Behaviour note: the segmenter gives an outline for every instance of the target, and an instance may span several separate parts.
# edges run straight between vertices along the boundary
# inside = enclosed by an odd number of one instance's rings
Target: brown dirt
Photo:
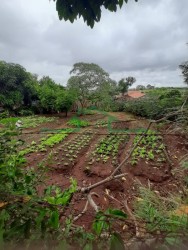
[[[110,194],[114,196],[118,200],[122,201],[122,197],[126,197],[130,206],[138,194],[137,190],[139,183],[141,183],[146,186],[150,185],[153,190],[158,191],[160,195],[165,196],[171,192],[179,193],[183,192],[182,181],[184,174],[180,165],[179,161],[183,155],[187,153],[188,149],[186,145],[186,138],[180,135],[175,136],[169,135],[165,135],[163,139],[166,146],[169,157],[172,164],[167,161],[162,164],[157,164],[154,160],[147,163],[143,160],[139,161],[139,165],[133,166],[129,163],[123,166],[120,172],[128,174],[124,178],[107,183],[96,188],[92,191],[98,194],[94,199],[97,205],[102,209],[107,209],[108,207],[121,208],[120,203],[116,202],[105,195],[106,189],[110,190]],[[48,178],[46,181],[46,185],[50,185],[54,184],[58,185],[63,189],[69,186],[69,178],[72,177],[78,181],[78,186],[87,186],[102,180],[109,175],[114,168],[112,165],[106,164],[95,164],[92,173],[90,174],[84,172],[85,167],[88,157],[93,150],[97,142],[102,137],[98,134],[108,132],[108,128],[93,128],[93,131],[97,132],[90,144],[82,149],[79,153],[79,157],[73,166],[67,171],[61,169],[57,169],[56,167],[61,155],[61,149],[65,142],[69,142],[77,135],[73,134],[69,135],[63,142],[53,148],[59,154],[55,156],[58,160],[53,160],[52,164],[48,164],[50,169],[47,173]],[[125,128],[134,129],[140,127],[146,128],[148,121],[143,119],[137,119],[136,121],[126,123],[125,120],[135,119],[137,118],[124,113],[114,113],[110,112],[109,114],[122,121],[116,128],[120,129]],[[66,208],[66,215],[71,214],[76,217],[84,208],[86,201],[86,195],[82,194],[76,194],[73,198],[70,206]],[[89,229],[90,231],[95,212],[91,206],[88,206],[88,211],[75,223]],[[44,153],[34,153],[27,156],[27,161],[29,166],[35,166],[40,162],[48,157],[50,150],[49,148],[48,151]],[[128,143],[120,150],[118,159],[120,163],[125,157],[131,148],[134,137],[132,134]],[[60,118],[57,123],[44,124],[49,128],[62,128],[66,126],[66,123],[68,118]],[[100,115],[95,114],[88,118],[94,122],[101,119],[104,119],[104,115],[98,114]],[[30,133],[37,131],[36,129],[29,129]],[[40,192],[45,187],[40,187]],[[41,125],[38,129],[44,127]],[[86,119],[83,115],[81,118]]]

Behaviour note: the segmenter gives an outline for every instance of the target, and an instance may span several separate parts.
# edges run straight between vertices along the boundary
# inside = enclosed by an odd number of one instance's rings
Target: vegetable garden
[[[106,241],[112,250],[115,245],[119,249],[124,249],[124,243],[130,241],[136,235],[141,233],[141,228],[144,227],[143,237],[158,232],[163,233],[180,232],[186,228],[186,220],[181,218],[185,213],[173,217],[171,213],[176,213],[183,203],[181,194],[185,191],[183,181],[184,169],[179,165],[178,160],[186,150],[183,146],[183,139],[177,135],[176,140],[167,135],[163,135],[163,131],[154,126],[146,131],[147,120],[139,120],[139,128],[135,126],[135,119],[124,113],[119,119],[118,113],[102,114],[95,112],[87,116],[77,117],[73,116],[66,119],[59,117],[45,117],[35,116],[19,118],[23,123],[22,129],[18,129],[12,136],[13,143],[20,142],[14,145],[16,155],[12,152],[8,161],[12,165],[11,158],[15,157],[14,163],[20,164],[20,171],[23,171],[25,178],[21,177],[19,184],[23,182],[25,187],[24,200],[20,201],[17,208],[16,201],[12,202],[2,200],[0,204],[3,209],[7,208],[10,216],[14,209],[19,212],[20,203],[27,204],[30,212],[24,222],[16,221],[21,229],[29,227],[29,236],[36,228],[32,226],[36,224],[49,230],[43,233],[47,238],[54,229],[55,237],[62,237],[67,239],[66,244],[79,244],[80,249],[91,249],[96,242],[100,242],[101,247],[105,247]],[[105,181],[103,185],[94,185],[109,178],[129,153],[133,145],[134,149],[126,164],[119,168],[116,174],[117,178]],[[6,118],[1,121],[1,132],[8,126],[12,127],[18,118]],[[8,236],[12,227],[9,218],[0,214],[8,226],[5,231]],[[165,199],[164,211],[167,217],[161,212],[157,199],[161,202]],[[178,201],[174,202],[167,197],[168,192],[177,196]],[[41,200],[36,199],[34,195],[41,194]],[[149,218],[149,206],[154,213]],[[37,223],[33,215],[39,212]],[[13,238],[17,239],[17,235],[14,230]],[[93,185],[92,192],[86,191]],[[159,222],[159,214],[163,220]],[[75,235],[72,242],[68,241]],[[11,176],[11,183],[15,184]],[[28,220],[32,224],[28,227]],[[173,231],[169,226],[173,224]],[[142,212],[147,210],[147,215]],[[166,235],[164,240],[168,240]],[[170,207],[168,212],[167,206]],[[139,207],[143,207],[143,211]]]

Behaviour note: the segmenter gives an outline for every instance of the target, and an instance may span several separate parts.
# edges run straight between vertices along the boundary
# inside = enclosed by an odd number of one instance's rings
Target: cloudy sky
[[[39,76],[48,75],[59,83],[65,85],[69,77],[69,72],[75,62],[84,62],[95,63],[99,65],[109,73],[113,79],[118,80],[124,77],[131,76],[136,77],[137,81],[134,85],[143,84],[152,84],[156,86],[184,86],[180,70],[178,69],[178,65],[182,62],[188,60],[188,48],[186,44],[188,41],[188,0],[141,0],[137,3],[132,0],[121,9],[114,13],[103,10],[101,21],[95,25],[93,29],[89,27],[80,19],[76,21],[72,24],[64,21],[59,21],[54,2],[47,0],[34,0],[30,1],[24,0],[0,0],[0,59],[9,62],[19,63],[29,71],[38,74]]]

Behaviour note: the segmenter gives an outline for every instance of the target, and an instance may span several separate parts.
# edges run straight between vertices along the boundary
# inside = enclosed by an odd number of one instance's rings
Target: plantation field
[[[186,139],[179,134],[168,135],[166,129],[159,130],[157,126],[151,127],[146,136],[138,143],[139,138],[148,125],[148,121],[144,119],[139,119],[130,115],[125,113],[101,112],[94,112],[90,114],[77,117],[75,114],[71,114],[66,118],[60,115],[53,117],[42,118],[38,117],[32,118],[31,124],[27,121],[31,118],[23,118],[23,128],[19,138],[25,142],[20,147],[19,154],[25,157],[25,162],[24,164],[26,168],[33,168],[37,171],[42,166],[46,167],[45,178],[45,183],[38,186],[39,194],[45,187],[45,185],[57,185],[63,189],[67,188],[70,184],[71,177],[77,180],[78,186],[85,187],[100,181],[109,176],[128,154],[134,145],[138,144],[128,162],[119,170],[118,174],[127,173],[124,177],[106,183],[93,189],[96,194],[95,201],[100,209],[115,208],[122,209],[122,205],[118,201],[126,199],[130,207],[133,207],[134,203],[139,198],[138,185],[142,185],[146,187],[150,187],[158,194],[164,197],[171,193],[179,193],[183,192],[183,187],[182,178],[183,173],[182,168],[179,164],[179,160],[187,151],[185,140]],[[84,208],[86,201],[86,195],[79,193],[74,196],[70,206],[65,209],[65,214],[75,216],[81,213]],[[95,213],[90,205],[85,213],[75,223],[90,230]],[[126,231],[126,237],[134,233],[134,227],[127,225],[124,229],[124,224],[120,223],[118,229]]]

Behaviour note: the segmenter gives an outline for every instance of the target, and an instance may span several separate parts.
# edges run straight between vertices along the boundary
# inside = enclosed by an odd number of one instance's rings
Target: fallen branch
[[[85,215],[85,211],[86,213],[88,206],[88,202],[89,204],[88,200],[87,200],[84,208],[82,212],[76,216],[73,220],[73,222],[77,221],[84,213]]]
[[[123,200],[123,203],[129,215],[132,219],[135,225],[136,237],[139,238],[141,237],[141,233],[140,233],[138,224],[136,218],[132,212],[128,205],[127,199],[126,198],[124,202]]]
[[[90,191],[91,189],[95,189],[94,188],[106,183],[113,180],[123,177],[128,174],[126,173],[122,173],[124,174],[120,174],[115,176],[111,176],[111,175],[107,177],[107,178],[103,180],[93,184],[87,187],[81,187],[76,190],[79,192],[86,193]]]
[[[92,198],[92,195],[94,195],[98,197],[100,196],[96,193],[94,192],[90,193],[89,192],[87,199],[88,197],[88,201],[95,211],[98,212],[99,210],[99,208],[96,204]]]

